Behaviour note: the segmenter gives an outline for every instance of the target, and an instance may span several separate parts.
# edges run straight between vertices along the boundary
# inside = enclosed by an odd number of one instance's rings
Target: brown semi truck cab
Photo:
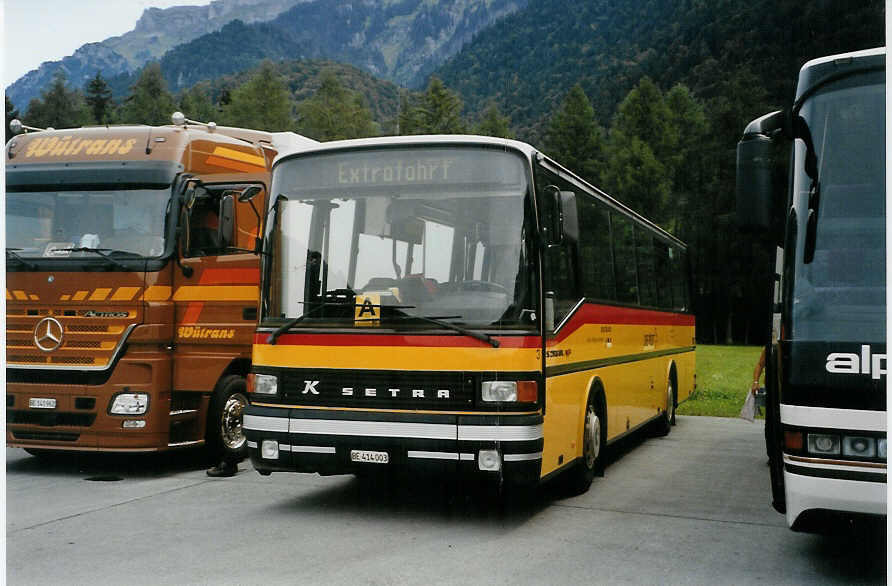
[[[154,451],[206,444],[216,453],[243,454],[245,441],[241,431],[241,413],[246,403],[245,377],[250,367],[252,336],[256,325],[259,272],[258,238],[262,227],[272,160],[281,151],[299,149],[314,141],[292,134],[182,123],[163,127],[135,126],[99,127],[41,131],[15,136],[6,146],[6,307],[7,445],[39,453],[47,451]]]

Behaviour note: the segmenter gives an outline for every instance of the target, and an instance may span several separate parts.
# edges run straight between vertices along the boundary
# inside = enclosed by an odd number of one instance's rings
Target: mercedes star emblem
[[[34,341],[38,348],[45,352],[52,352],[61,346],[64,332],[62,324],[54,318],[50,317],[46,317],[38,322],[34,329]]]

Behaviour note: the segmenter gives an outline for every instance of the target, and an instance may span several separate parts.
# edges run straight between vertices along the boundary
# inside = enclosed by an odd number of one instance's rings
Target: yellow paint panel
[[[97,288],[90,297],[90,301],[102,301],[106,299],[112,290],[111,288]]]
[[[72,301],[80,301],[84,300],[87,296],[89,292],[87,291],[78,291],[71,297]]]
[[[64,294],[60,296],[60,300],[63,301],[67,301],[71,299],[71,295],[67,294]]]
[[[111,298],[112,301],[128,301],[132,299],[140,289],[140,287],[119,287]]]
[[[247,286],[217,285],[200,286],[185,286],[178,288],[173,297],[174,301],[257,301],[259,298],[259,287],[254,285]]]
[[[383,346],[379,347],[359,346],[338,347],[324,346],[274,345],[258,344],[253,347],[253,364],[260,366],[332,368],[370,369],[413,370],[450,370],[454,371],[473,370],[535,371],[541,367],[541,361],[537,359],[537,350],[533,348],[449,347],[399,347]]]
[[[214,155],[221,157],[240,161],[259,166],[264,168],[266,162],[264,157],[243,152],[236,150],[223,147],[216,147],[213,152]]]
[[[7,288],[6,293],[6,299],[9,300],[13,299],[13,297]]]
[[[19,290],[14,290],[13,293],[16,299],[25,301],[29,299],[28,298],[27,294],[23,291]]]
[[[39,301],[39,296],[34,294],[29,294],[29,299],[33,301]]]
[[[146,301],[164,301],[170,298],[172,291],[172,287],[163,285],[155,285],[147,288],[142,297]]]

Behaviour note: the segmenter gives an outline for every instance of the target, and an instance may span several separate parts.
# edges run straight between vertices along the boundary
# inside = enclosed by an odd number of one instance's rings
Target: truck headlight
[[[277,394],[277,376],[273,375],[255,373],[253,376],[253,392],[257,394],[272,395]]]
[[[149,400],[148,394],[144,393],[120,393],[113,398],[109,409],[109,414],[126,415],[140,415],[146,413],[148,408]]]

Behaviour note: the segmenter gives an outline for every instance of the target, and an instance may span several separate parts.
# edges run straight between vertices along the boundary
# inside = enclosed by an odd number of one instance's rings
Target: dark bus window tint
[[[558,326],[582,297],[577,276],[577,267],[576,248],[573,243],[565,240],[559,244],[548,245],[545,256],[544,276],[545,290],[553,292],[555,297],[555,324]],[[554,216],[558,211],[550,194],[560,191],[577,193],[577,200],[584,196],[578,194],[578,189],[555,174],[541,167],[537,167],[535,180],[538,199],[541,211],[541,226],[546,227],[557,225]]]
[[[645,306],[657,306],[656,284],[654,261],[654,252],[652,236],[643,230],[640,226],[636,226],[635,232],[636,252],[636,256],[638,271],[639,293],[640,303]]]
[[[637,272],[635,254],[635,242],[632,221],[621,215],[613,213],[611,217],[615,264],[616,286],[616,298],[618,302],[638,304],[638,293]]]
[[[579,246],[580,268],[583,290],[586,297],[610,301],[616,299],[616,288],[612,254],[610,220],[608,211],[605,206],[593,198],[580,193],[577,197],[577,206],[580,225],[580,239]]]
[[[662,309],[673,309],[673,269],[670,262],[669,251],[669,246],[664,242],[654,239],[654,257],[656,273],[657,305]]]

